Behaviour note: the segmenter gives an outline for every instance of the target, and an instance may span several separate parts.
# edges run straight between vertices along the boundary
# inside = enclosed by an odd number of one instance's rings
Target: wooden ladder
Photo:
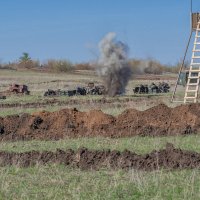
[[[185,94],[184,99],[184,103],[196,103],[197,101],[199,87],[200,79],[200,22],[199,20],[197,27],[196,32],[193,49],[192,54],[191,63],[190,65],[188,78],[186,86]]]

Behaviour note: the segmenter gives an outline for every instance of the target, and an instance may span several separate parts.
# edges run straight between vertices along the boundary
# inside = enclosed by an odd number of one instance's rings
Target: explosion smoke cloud
[[[107,90],[108,95],[110,96],[114,96],[118,94],[122,94],[125,93],[125,88],[127,85],[131,75],[131,71],[128,62],[128,46],[120,41],[115,41],[116,34],[112,32],[106,35],[99,43],[100,57],[98,61],[98,69],[99,75],[103,77],[104,83]]]

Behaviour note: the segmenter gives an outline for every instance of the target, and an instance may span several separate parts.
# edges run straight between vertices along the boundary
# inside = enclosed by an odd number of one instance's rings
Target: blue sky
[[[154,58],[163,63],[170,64],[174,64],[183,56],[186,44],[189,36],[190,26],[190,18],[189,14],[190,6],[190,0],[0,0],[0,62],[15,61],[21,56],[22,52],[28,52],[32,58],[44,61],[51,58],[56,59],[67,59],[75,63],[80,62],[86,62],[91,60],[95,60],[98,55],[98,43],[104,36],[107,32],[116,32],[117,39],[127,43],[130,49],[129,58]],[[194,0],[194,11],[200,11],[200,0]]]

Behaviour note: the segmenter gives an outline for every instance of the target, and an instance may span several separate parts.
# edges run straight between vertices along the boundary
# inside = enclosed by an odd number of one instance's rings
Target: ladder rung
[[[190,83],[186,85],[190,86],[197,86],[199,84],[197,83]]]
[[[191,63],[191,65],[200,65],[200,63]]]
[[[200,42],[196,42],[196,43],[193,44],[195,45],[200,45]]]
[[[200,50],[193,49],[193,52],[200,52]]]
[[[195,90],[186,90],[187,94],[189,92],[197,92],[199,90],[197,89]]]
[[[200,56],[195,56],[193,57],[191,58],[193,59],[200,59]]]
[[[190,72],[200,72],[200,69],[191,69]]]
[[[186,99],[195,99],[197,97],[183,97]]]
[[[188,79],[199,79],[199,76],[191,76],[193,77],[188,77]]]
[[[200,38],[200,35],[196,35],[195,38]]]

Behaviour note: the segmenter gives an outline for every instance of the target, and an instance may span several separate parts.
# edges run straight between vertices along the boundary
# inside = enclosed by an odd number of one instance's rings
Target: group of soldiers
[[[168,93],[170,91],[170,87],[168,83],[164,82],[159,82],[157,86],[153,81],[149,86],[147,85],[143,85],[143,84],[136,86],[133,90],[134,93],[137,94],[142,94],[157,93]]]
[[[87,87],[77,87],[76,89],[72,90],[59,90],[61,89],[56,90],[48,89],[44,94],[44,96],[67,96],[84,95],[101,95],[105,94],[105,87],[103,85],[99,85],[95,86],[94,83],[89,83]]]

